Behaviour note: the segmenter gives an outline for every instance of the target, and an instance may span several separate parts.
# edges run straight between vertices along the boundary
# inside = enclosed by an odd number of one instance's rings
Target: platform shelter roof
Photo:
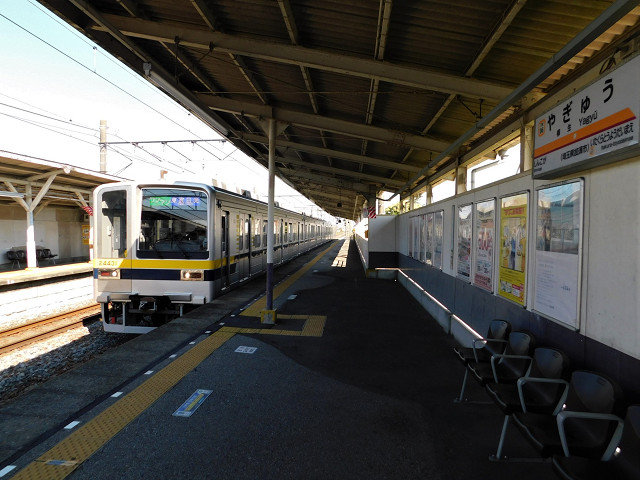
[[[82,168],[41,159],[0,152],[0,205],[20,204],[28,210],[27,199],[30,199],[32,210],[46,206],[66,206],[91,207],[91,192],[97,185],[124,180],[121,178]]]

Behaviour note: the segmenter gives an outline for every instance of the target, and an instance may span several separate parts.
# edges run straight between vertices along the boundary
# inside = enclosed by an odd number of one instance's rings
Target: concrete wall
[[[640,323],[638,316],[640,297],[640,221],[640,157],[585,171],[578,175],[552,181],[533,180],[528,173],[486,186],[399,216],[395,223],[396,233],[397,265],[407,279],[401,281],[418,299],[428,294],[433,298],[420,301],[437,317],[444,328],[466,344],[473,336],[471,329],[484,335],[491,319],[502,318],[510,321],[514,327],[533,331],[541,345],[557,346],[569,354],[576,367],[591,368],[610,374],[626,388],[640,396]],[[530,192],[528,219],[526,308],[472,284],[457,276],[457,232],[456,211],[459,206],[516,193],[524,191]],[[533,311],[535,292],[535,257],[536,219],[535,190],[542,185],[577,178],[584,179],[583,232],[578,320],[575,328]],[[408,256],[410,217],[439,210],[444,210],[444,224],[442,268],[435,268]],[[374,244],[387,251],[390,224],[380,225],[381,242],[374,241],[375,223],[370,223],[369,248],[369,269],[376,254]],[[498,253],[494,257],[494,282],[498,279]],[[499,203],[495,220],[499,225]]]
[[[58,254],[56,260],[61,262],[84,261],[89,260],[89,246],[82,243],[82,225],[90,223],[85,218],[85,212],[79,208],[66,208],[46,207],[40,211],[34,220],[36,246],[40,247],[49,248],[53,254]],[[14,247],[24,247],[26,243],[26,234],[27,220],[25,210],[17,204],[13,206],[8,206],[0,209],[0,268],[6,269],[11,267],[4,253]]]

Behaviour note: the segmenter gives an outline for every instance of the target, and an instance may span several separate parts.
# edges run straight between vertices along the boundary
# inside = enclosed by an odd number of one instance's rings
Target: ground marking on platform
[[[253,328],[231,327],[222,327],[220,331],[241,334],[253,334],[272,335],[295,336],[322,337],[326,320],[326,316],[316,315],[280,315],[277,317],[283,320],[289,319],[298,320],[305,320],[302,330],[291,330],[275,329]]]
[[[115,393],[111,395],[111,397],[116,398],[120,397],[123,393],[122,391],[118,391],[120,392],[115,392]]]
[[[67,437],[17,473],[11,480],[28,480],[39,479],[62,480],[72,473],[81,464],[154,403],[215,351],[235,335],[234,333],[218,331],[201,342],[146,380],[139,386],[79,428],[71,433]],[[63,460],[71,457],[73,461]]]
[[[46,462],[47,465],[62,466],[73,466],[77,465],[78,462],[70,460],[61,460],[53,459]]]
[[[16,468],[16,466],[14,465],[9,465],[0,470],[0,477],[2,477]]]
[[[171,359],[173,359],[177,357],[177,354],[173,354],[168,357]]]
[[[183,417],[190,417],[212,392],[212,390],[197,389],[172,415],[174,416]]]
[[[298,295],[293,294],[291,295],[286,299],[290,300],[294,300],[297,296]]]
[[[189,343],[189,345],[193,345],[197,342],[193,341]]]
[[[79,424],[82,423],[79,421],[73,421],[64,427],[64,429],[69,430],[73,429],[74,428]]]
[[[294,274],[274,287],[273,292],[273,301],[301,277],[327,253],[334,247],[335,242],[331,242],[331,245],[326,249],[319,253],[315,258],[305,265]],[[256,301],[239,314],[243,316],[251,316],[258,317],[260,316],[260,312],[266,309],[266,295],[264,295],[256,300]]]
[[[149,375],[153,374],[154,371],[152,370],[148,370],[148,371],[143,374],[145,375]]]
[[[257,347],[242,346],[240,346],[235,349],[236,354],[237,353],[254,354],[257,349]]]

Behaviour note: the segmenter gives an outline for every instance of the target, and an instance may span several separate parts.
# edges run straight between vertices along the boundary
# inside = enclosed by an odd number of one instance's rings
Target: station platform
[[[0,407],[0,475],[3,479],[344,479],[528,479],[555,478],[549,463],[490,462],[488,458],[496,449],[504,417],[478,386],[468,386],[469,402],[455,403],[464,371],[451,350],[455,343],[398,282],[366,277],[354,241],[342,240],[323,246],[276,270],[277,287],[274,292],[277,324],[261,325],[259,315],[263,302],[264,278],[252,281],[166,325],[110,351]],[[515,430],[507,435],[505,455],[536,456]]]
[[[73,263],[34,268],[27,268],[18,270],[6,271],[0,272],[0,287],[5,286],[22,284],[46,280],[85,274],[91,274],[93,270],[91,262],[81,262],[79,263]]]

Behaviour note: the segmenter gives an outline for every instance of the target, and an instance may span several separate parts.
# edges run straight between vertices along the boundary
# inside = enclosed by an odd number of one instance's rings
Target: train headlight
[[[188,281],[203,281],[204,279],[204,271],[202,270],[181,270],[181,280]]]
[[[120,271],[117,269],[99,269],[98,272],[98,278],[105,279],[120,279]]]

